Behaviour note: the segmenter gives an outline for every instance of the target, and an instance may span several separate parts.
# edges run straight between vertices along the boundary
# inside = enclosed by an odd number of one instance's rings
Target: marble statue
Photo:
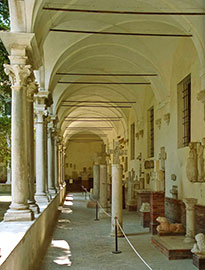
[[[202,233],[200,233],[196,235],[195,237],[197,244],[196,242],[191,250],[191,252],[199,255],[205,255],[205,235]]]
[[[120,164],[120,153],[121,155],[120,145],[119,141],[114,141],[114,145],[113,156],[113,164]]]
[[[197,156],[196,143],[192,142],[190,142],[189,145],[189,155],[187,160],[186,171],[187,176],[188,180],[192,182],[196,182],[198,180],[197,165]]]
[[[205,136],[202,140],[203,152],[203,162],[204,162],[203,167],[204,169],[203,168],[204,173],[203,177],[205,182]]]
[[[203,155],[205,150],[203,145],[200,143],[199,142],[197,146],[197,150],[198,166],[198,181],[203,181],[204,179],[204,159]]]
[[[172,224],[169,223],[166,217],[162,217],[160,216],[155,220],[157,221],[161,224],[157,226],[157,229],[158,233],[184,233],[185,231],[185,230],[182,224],[178,223]]]

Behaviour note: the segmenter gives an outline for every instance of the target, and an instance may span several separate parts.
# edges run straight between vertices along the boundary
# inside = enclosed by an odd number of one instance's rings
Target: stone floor
[[[68,194],[56,227],[51,244],[41,264],[41,269],[35,270],[62,270],[70,268],[74,270],[144,270],[148,269],[141,261],[129,246],[125,238],[119,239],[119,249],[123,252],[120,254],[112,254],[114,247],[114,239],[109,236],[111,227],[109,217],[102,219],[99,221],[94,221],[95,215],[95,210],[86,208],[86,202],[81,194]],[[124,229],[129,239],[140,254],[153,270],[195,270],[196,268],[192,263],[192,259],[169,261],[166,256],[160,253],[151,242],[151,235],[146,228],[144,230],[140,224],[140,220],[136,213],[124,211],[123,216],[123,223]]]

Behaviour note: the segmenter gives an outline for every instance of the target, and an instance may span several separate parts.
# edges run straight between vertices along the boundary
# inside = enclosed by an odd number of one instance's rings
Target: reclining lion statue
[[[172,224],[169,223],[166,217],[160,217],[160,216],[155,220],[157,221],[161,224],[159,225],[158,225],[156,229],[157,229],[158,233],[184,233],[185,231],[185,230],[182,224],[178,223]]]

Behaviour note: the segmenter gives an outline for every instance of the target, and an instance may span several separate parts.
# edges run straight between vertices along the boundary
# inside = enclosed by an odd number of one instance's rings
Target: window
[[[135,126],[134,122],[131,126],[131,160],[134,160],[135,158]]]
[[[148,157],[154,157],[154,107],[151,107],[148,111]]]
[[[184,79],[177,85],[178,99],[178,146],[179,148],[188,146],[191,139],[191,75],[189,75]]]

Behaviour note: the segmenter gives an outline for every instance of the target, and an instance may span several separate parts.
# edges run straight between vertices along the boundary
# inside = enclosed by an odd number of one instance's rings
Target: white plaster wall
[[[130,160],[130,130],[129,131],[129,145],[128,150],[129,170],[134,169],[138,175],[140,162],[136,159],[141,151],[142,155],[142,159],[148,159],[147,146],[147,112],[150,107],[154,105],[154,109],[155,121],[161,118],[161,126],[160,128],[155,124],[154,128],[155,132],[155,151],[154,158],[155,160],[159,159],[160,147],[164,146],[167,154],[166,166],[165,185],[166,197],[172,197],[170,190],[174,184],[178,186],[178,198],[181,199],[189,197],[198,198],[198,204],[205,205],[205,183],[193,183],[189,182],[186,176],[186,162],[189,150],[188,147],[178,149],[177,142],[177,84],[189,74],[191,73],[191,141],[200,141],[205,135],[205,131],[204,112],[202,103],[197,100],[197,93],[201,90],[200,71],[200,63],[192,42],[180,41],[173,56],[172,62],[171,73],[166,76],[170,76],[170,89],[167,89],[167,98],[159,104],[151,91],[146,91],[144,96],[141,96],[140,103],[141,109],[141,115],[135,115],[131,110],[129,115],[128,128],[130,129],[130,125],[134,122],[136,123],[136,134],[140,129],[144,129],[144,136],[135,139],[136,152],[136,156],[135,160]],[[170,113],[171,118],[168,125],[164,119],[164,114]],[[146,189],[154,189],[154,183],[151,181],[149,185],[145,185]],[[178,177],[176,181],[171,180],[171,175],[174,174]]]
[[[65,168],[65,172],[66,178],[71,177],[72,179],[72,171],[76,171],[76,172],[79,177],[80,172],[82,172],[84,167],[86,167],[87,171],[90,166],[92,172],[93,161],[95,151],[100,153],[102,150],[102,142],[98,141],[99,142],[92,141],[94,142],[83,142],[73,141],[68,144],[66,155]],[[76,170],[74,170],[74,163],[76,166]],[[72,162],[72,168],[69,167]]]

